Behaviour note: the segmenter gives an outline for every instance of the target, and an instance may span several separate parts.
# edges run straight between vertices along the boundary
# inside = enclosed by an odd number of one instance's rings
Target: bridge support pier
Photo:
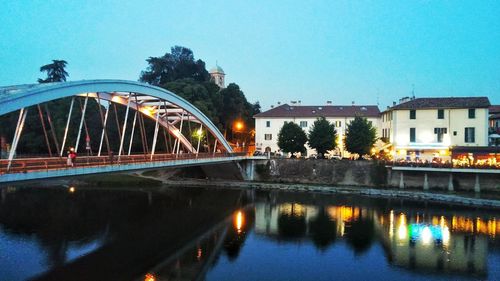
[[[401,171],[400,176],[399,188],[402,189],[405,187],[404,180],[404,175],[403,171]]]
[[[424,180],[423,189],[425,190],[429,190],[428,175],[427,173],[424,173]]]
[[[448,191],[454,191],[453,179],[453,175],[451,172],[449,175],[448,187]]]
[[[479,174],[476,174],[475,176],[475,180],[474,191],[478,193],[480,192],[480,187]]]

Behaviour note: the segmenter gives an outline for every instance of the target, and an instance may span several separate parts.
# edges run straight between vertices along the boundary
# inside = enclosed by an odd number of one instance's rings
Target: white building
[[[283,105],[273,108],[269,110],[255,115],[255,143],[257,151],[265,151],[276,152],[280,149],[277,144],[278,134],[285,122],[295,122],[308,134],[315,120],[320,117],[325,117],[329,122],[334,124],[339,138],[337,142],[338,146],[336,154],[342,156],[346,156],[343,146],[343,140],[345,136],[346,127],[347,123],[351,122],[357,116],[366,117],[377,129],[377,135],[380,136],[380,112],[377,106],[371,105],[362,106],[358,105],[354,105],[334,106],[330,105],[320,106],[308,106],[283,104]],[[307,155],[315,154],[317,152],[306,144]]]
[[[449,161],[449,148],[453,146],[488,146],[488,109],[490,103],[487,97],[464,97],[462,98],[421,98],[404,100],[383,112],[382,117],[381,136],[389,140],[393,145],[394,149],[393,153],[396,159],[421,159],[432,160],[435,156]]]

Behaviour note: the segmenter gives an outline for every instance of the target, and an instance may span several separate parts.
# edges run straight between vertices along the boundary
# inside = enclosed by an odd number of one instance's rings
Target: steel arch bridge
[[[201,111],[184,99],[169,91],[158,87],[133,81],[117,80],[84,80],[80,81],[39,84],[31,84],[0,87],[0,115],[19,111],[19,116],[8,154],[8,160],[0,160],[0,182],[11,181],[6,178],[11,178],[19,180],[32,178],[25,176],[14,175],[29,172],[36,178],[58,177],[68,175],[131,170],[159,167],[173,165],[172,160],[181,161],[179,165],[187,165],[212,159],[233,158],[240,155],[235,155],[231,147],[217,128]],[[26,159],[20,157],[15,159],[17,147],[24,128],[28,110],[36,110],[37,106],[50,157]],[[86,163],[78,163],[77,167],[68,167],[70,161],[62,158],[69,147],[77,151],[83,142],[89,140],[85,117],[88,101],[95,98],[98,106],[102,130],[97,155],[85,158]],[[58,140],[55,133],[51,134],[57,150],[56,156],[52,156],[50,140],[44,120],[47,119],[53,133],[54,129],[47,106],[45,117],[39,104],[68,97],[71,97],[63,138]],[[153,141],[150,145],[144,144],[144,136],[141,140],[146,148],[144,152],[136,155],[131,150],[134,137],[140,129],[141,135],[146,134],[144,126],[144,119],[151,119],[154,123]],[[108,114],[114,105],[120,145],[116,156],[110,150],[107,130]],[[68,144],[68,131],[73,111],[79,111],[77,143]],[[165,147],[167,143],[166,134],[174,139],[172,147],[166,149],[165,153],[156,153],[159,133],[162,129],[165,133]],[[186,135],[186,123],[196,125],[195,137]],[[117,104],[127,108],[120,124],[116,108]],[[107,144],[107,153],[103,153],[103,143]],[[80,107],[75,106],[75,99],[80,99]],[[200,147],[202,136],[205,141],[204,146]],[[159,164],[167,160],[169,164]],[[86,137],[82,137],[82,128]]]

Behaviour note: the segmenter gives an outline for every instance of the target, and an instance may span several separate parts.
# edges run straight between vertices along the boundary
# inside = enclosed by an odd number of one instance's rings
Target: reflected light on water
[[[399,219],[398,236],[399,239],[402,240],[406,239],[407,237],[407,231],[406,216],[402,213],[401,212]]]
[[[234,222],[234,225],[238,233],[241,233],[244,222],[244,217],[242,212],[240,211],[239,210],[236,214]]]
[[[202,250],[203,249],[199,248],[197,250],[197,260],[200,260],[202,257]]]
[[[76,191],[75,187],[71,187],[67,190],[71,193],[74,193]]]
[[[444,246],[448,246],[449,244],[450,236],[450,232],[448,227],[447,226],[443,226],[445,227],[442,227],[442,241]]]
[[[151,273],[147,273],[144,278],[144,281],[156,281],[156,277],[152,274]]]
[[[432,234],[430,228],[427,226],[425,226],[422,230],[421,234],[422,244],[425,245],[429,245],[432,239]]]

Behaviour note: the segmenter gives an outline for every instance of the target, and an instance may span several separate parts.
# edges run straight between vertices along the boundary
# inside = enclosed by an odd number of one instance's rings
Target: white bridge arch
[[[232,152],[232,148],[214,124],[198,109],[181,97],[167,90],[151,85],[133,81],[119,80],[84,80],[78,81],[53,83],[20,85],[0,87],[0,115],[19,110],[35,105],[65,97],[76,96],[101,99],[127,106],[127,114],[130,107],[148,117],[158,121],[159,126],[163,127],[181,143],[190,152],[195,152],[196,150],[189,140],[181,132],[182,128],[178,129],[175,125],[186,120],[199,123],[217,140],[213,147],[219,147],[227,152]],[[22,114],[21,110],[20,119]]]

